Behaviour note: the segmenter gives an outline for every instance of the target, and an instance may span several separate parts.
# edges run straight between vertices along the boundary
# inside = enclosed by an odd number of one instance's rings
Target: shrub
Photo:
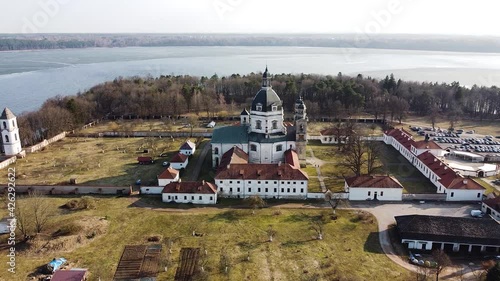
[[[73,235],[79,233],[82,229],[83,228],[79,225],[74,223],[75,222],[70,222],[72,223],[69,223],[60,227],[53,235],[54,236],[64,236]]]
[[[79,199],[72,199],[60,207],[62,208],[72,210],[93,209],[97,208],[96,207],[96,203],[94,198],[89,196],[84,196]]]

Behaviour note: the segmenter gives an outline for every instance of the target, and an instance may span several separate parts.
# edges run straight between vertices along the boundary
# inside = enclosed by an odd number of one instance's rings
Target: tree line
[[[159,77],[142,77],[118,78],[95,86],[84,92],[71,96],[57,96],[46,101],[39,110],[22,114],[18,119],[24,145],[29,145],[51,137],[64,130],[71,130],[93,120],[117,116],[145,118],[164,116],[177,116],[188,113],[199,115],[203,114],[210,118],[230,114],[249,106],[253,98],[261,86],[261,73],[252,73],[245,75],[236,74],[220,77],[216,74],[210,77],[181,76],[163,75]],[[311,120],[327,117],[337,119],[364,114],[369,114],[376,118],[394,122],[401,122],[409,113],[421,116],[426,116],[430,122],[434,123],[438,117],[448,119],[452,125],[462,118],[482,120],[499,118],[500,100],[500,92],[498,87],[474,86],[470,89],[457,83],[436,83],[405,81],[395,78],[392,74],[382,79],[361,76],[351,77],[340,73],[336,76],[307,74],[275,74],[272,79],[272,86],[283,101],[285,112],[292,112],[295,101],[299,95],[303,97]]]

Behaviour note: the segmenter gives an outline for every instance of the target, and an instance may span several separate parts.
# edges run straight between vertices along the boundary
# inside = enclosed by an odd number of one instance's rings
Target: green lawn
[[[49,228],[46,234],[50,235],[63,224],[88,218],[105,217],[109,225],[103,234],[98,235],[89,242],[84,239],[82,245],[68,252],[63,250],[69,245],[63,244],[61,249],[40,253],[27,254],[19,249],[17,256],[17,273],[13,276],[5,270],[0,271],[0,280],[26,280],[29,274],[55,257],[64,256],[74,267],[87,268],[91,274],[89,280],[111,280],[124,246],[132,244],[145,244],[148,237],[155,235],[161,237],[164,248],[162,255],[162,269],[167,263],[166,241],[170,238],[174,240],[171,262],[168,271],[160,274],[157,280],[172,280],[178,265],[179,252],[182,247],[202,247],[208,251],[205,268],[208,273],[208,280],[387,280],[409,280],[410,274],[387,258],[382,252],[378,241],[377,224],[375,219],[368,215],[358,215],[355,211],[337,210],[338,219],[327,223],[324,227],[324,240],[320,241],[313,239],[315,234],[310,228],[311,217],[320,214],[320,210],[273,208],[258,210],[254,216],[250,210],[239,210],[208,208],[196,208],[179,211],[161,211],[131,207],[132,198],[98,198],[97,209],[74,212],[61,212],[51,219]],[[222,251],[227,252],[229,260],[229,270],[226,275],[218,268]],[[267,242],[268,238],[266,231],[271,226],[277,232],[273,242]],[[63,205],[70,198],[50,198],[53,206]],[[6,251],[2,249],[0,261],[3,265],[7,262]],[[205,235],[202,237],[192,237],[192,230]],[[250,261],[245,259],[249,253]]]

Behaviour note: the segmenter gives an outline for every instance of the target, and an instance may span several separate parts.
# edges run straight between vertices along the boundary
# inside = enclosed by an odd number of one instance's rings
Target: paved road
[[[197,160],[196,165],[191,175],[189,175],[189,181],[197,181],[205,158],[207,154],[211,149],[211,144],[209,143],[207,143],[204,147]]]
[[[388,226],[395,223],[394,216],[403,215],[419,214],[422,215],[434,215],[458,217],[464,217],[469,216],[470,210],[479,208],[479,206],[475,204],[461,204],[439,203],[425,203],[421,204],[417,203],[397,204],[380,204],[354,203],[350,202],[353,208],[358,208],[371,213],[377,218],[379,231],[379,242],[385,254],[395,263],[411,271],[417,272],[417,267],[400,258],[396,253],[390,241],[388,230]],[[443,277],[447,275],[451,276],[455,274],[454,269],[449,269],[442,273]]]

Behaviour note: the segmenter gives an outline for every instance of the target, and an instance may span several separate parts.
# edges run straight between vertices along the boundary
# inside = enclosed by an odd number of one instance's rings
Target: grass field
[[[381,167],[377,169],[376,174],[388,174],[393,176],[398,179],[405,188],[404,193],[435,193],[435,186],[403,157],[396,150],[391,147],[380,143],[380,160],[378,164]],[[353,173],[341,165],[342,152],[338,150],[338,146],[334,145],[324,145],[317,141],[310,141],[307,147],[313,150],[315,157],[326,162],[321,167],[321,172],[325,178],[325,185],[333,191],[338,192],[344,191],[344,183],[343,176],[348,176]]]
[[[47,147],[42,151],[27,155],[25,159],[20,159],[11,166],[16,168],[16,174],[20,176],[17,180],[17,185],[38,184],[67,184],[71,178],[76,178],[79,184],[127,186],[134,184],[137,179],[141,179],[143,184],[147,185],[156,182],[156,176],[163,171],[162,162],[169,161],[170,157],[177,151],[184,139],[151,138],[67,138]],[[156,163],[149,165],[137,165],[137,156],[152,156],[156,158]],[[7,179],[7,170],[2,170],[2,180]],[[162,153],[167,153],[164,157],[157,157]],[[144,149],[149,149],[149,153],[143,153]]]
[[[5,270],[0,271],[0,280],[27,280],[26,276],[55,257],[64,257],[75,267],[88,268],[91,274],[90,280],[111,280],[123,249],[125,245],[148,243],[147,239],[152,236],[159,236],[164,248],[161,268],[169,264],[168,271],[159,273],[158,280],[172,280],[178,265],[179,252],[182,247],[200,247],[207,250],[206,263],[205,268],[208,274],[208,280],[362,280],[409,280],[410,274],[389,260],[382,252],[378,242],[377,223],[371,215],[344,210],[337,210],[339,218],[324,225],[324,240],[314,240],[315,233],[310,229],[311,217],[319,215],[321,210],[278,209],[272,208],[257,210],[255,215],[251,215],[251,210],[239,210],[208,208],[162,211],[131,207],[134,198],[98,198],[97,209],[73,212],[61,212],[52,218],[46,234],[50,235],[64,224],[94,217],[106,218],[108,225],[104,233],[81,245],[64,245],[61,249],[39,253],[27,254],[19,250],[17,254],[17,273],[13,276]],[[229,263],[227,275],[219,267],[221,252],[226,252]],[[54,206],[60,206],[70,199],[53,197],[49,199]],[[266,231],[270,226],[277,232],[273,242],[267,242],[268,238]],[[171,258],[167,259],[167,242],[169,238],[174,241]],[[0,263],[5,264],[7,259],[5,250],[1,251]],[[190,234],[194,230],[198,233],[204,233],[203,237],[194,237]],[[75,248],[69,252],[64,251],[66,246]],[[245,260],[249,254],[250,261]]]

